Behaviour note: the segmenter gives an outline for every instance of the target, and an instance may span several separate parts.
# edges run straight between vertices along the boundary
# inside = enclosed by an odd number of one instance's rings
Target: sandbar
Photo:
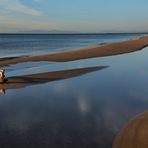
[[[132,39],[125,41],[108,44],[102,45],[98,45],[81,49],[68,51],[57,53],[49,54],[45,55],[33,56],[20,58],[14,59],[9,59],[0,61],[0,66],[2,67],[14,64],[25,62],[29,62],[44,61],[64,62],[65,62],[78,60],[91,58],[98,57],[111,56],[121,54],[128,53],[140,50],[148,46],[148,36],[143,36],[145,37],[141,37]]]
[[[8,81],[6,83],[2,84],[0,84],[0,88],[1,92],[3,92],[8,89],[15,89],[24,87],[34,85],[45,83],[52,81],[60,80],[65,79],[66,79],[79,76],[92,72],[100,70],[109,67],[107,66],[96,66],[94,67],[89,67],[73,69],[58,71],[49,72],[43,73],[34,74],[21,76],[8,77],[7,79]]]

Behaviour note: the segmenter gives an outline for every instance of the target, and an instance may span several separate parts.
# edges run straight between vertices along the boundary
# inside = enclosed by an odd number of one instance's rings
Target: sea
[[[5,148],[60,148],[111,148],[115,138],[125,124],[134,117],[148,109],[148,57],[148,46],[142,50],[136,52],[113,56],[86,59],[68,62],[30,62],[13,65],[6,67],[6,77],[12,77],[30,74],[69,70],[75,70],[81,68],[100,66],[104,66],[106,68],[100,70],[66,78],[36,85],[32,85],[20,88],[4,90],[1,90],[0,99],[0,147]],[[27,56],[43,54],[60,52],[68,50],[73,50],[99,44],[103,44],[127,40],[133,38],[142,36],[146,34],[59,34],[0,34],[0,58],[8,57]]]

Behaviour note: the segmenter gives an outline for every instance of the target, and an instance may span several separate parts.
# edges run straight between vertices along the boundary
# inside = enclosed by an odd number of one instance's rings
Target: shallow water
[[[101,66],[108,66],[108,68],[81,76],[47,83],[14,90],[6,90],[5,94],[0,96],[0,147],[11,148],[11,147],[20,148],[45,148],[49,147],[58,148],[84,148],[98,147],[105,148],[111,148],[112,143],[116,134],[125,123],[134,116],[148,109],[148,65],[147,67],[148,59],[147,57],[148,53],[148,47],[140,51],[132,53],[108,57],[90,59],[64,63],[44,62],[40,65],[33,63],[28,63],[28,65],[24,65],[24,69],[21,69],[22,65],[17,65],[9,67],[8,72],[8,76],[20,75],[19,73],[34,73],[49,71],[54,71],[66,69],[73,69],[82,67]],[[32,65],[30,64],[34,64],[33,69],[31,69]]]

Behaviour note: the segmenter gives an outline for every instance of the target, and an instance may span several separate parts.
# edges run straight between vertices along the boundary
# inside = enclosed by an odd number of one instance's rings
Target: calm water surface
[[[82,67],[101,66],[109,66],[107,68],[81,76],[47,83],[14,90],[6,90],[5,94],[0,96],[0,147],[5,148],[50,148],[48,147],[57,148],[110,148],[116,134],[125,123],[134,116],[148,109],[148,57],[147,59],[148,51],[148,47],[143,50],[133,53],[116,56],[100,58],[95,58],[87,60],[82,60],[74,62],[62,63],[53,63],[43,62],[39,65],[35,64],[32,70],[29,66],[30,64],[24,66],[24,70],[20,68],[20,65],[11,66],[12,72],[8,67],[8,75],[11,76],[19,74],[21,72],[31,73],[35,72],[48,71],[67,69],[74,69]]]

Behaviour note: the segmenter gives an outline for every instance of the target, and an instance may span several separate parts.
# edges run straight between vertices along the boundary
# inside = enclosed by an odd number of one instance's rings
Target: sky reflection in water
[[[111,148],[113,140],[116,134],[123,125],[136,114],[142,112],[148,108],[148,94],[147,90],[148,86],[148,67],[147,65],[148,61],[147,57],[148,53],[148,47],[143,50],[135,53],[102,58],[97,58],[81,61],[65,63],[65,66],[62,67],[62,63],[58,65],[63,69],[73,67],[73,68],[80,67],[84,67],[97,65],[102,66],[110,66],[108,68],[78,77],[58,81],[50,82],[45,84],[32,86],[21,89],[13,90],[8,90],[5,95],[0,95],[0,146],[6,147],[13,147],[17,148],[24,147],[32,148],[37,147],[56,147],[72,147],[92,147]],[[44,66],[42,71],[46,71],[49,69],[54,70],[55,64],[48,65],[44,70]]]

